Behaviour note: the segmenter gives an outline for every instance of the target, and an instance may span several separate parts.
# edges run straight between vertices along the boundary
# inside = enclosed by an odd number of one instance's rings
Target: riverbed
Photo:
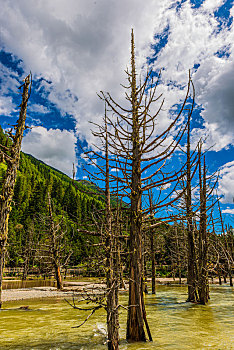
[[[120,349],[124,350],[149,349],[181,350],[185,349],[198,350],[204,349],[225,350],[233,349],[234,337],[233,320],[234,306],[233,288],[225,285],[221,286],[211,286],[211,301],[205,306],[186,303],[186,286],[168,286],[158,285],[156,295],[149,294],[145,297],[148,319],[154,341],[145,343],[129,344],[125,341],[126,310],[122,309],[120,316]],[[72,309],[60,296],[52,298],[35,299],[20,301],[13,301],[4,303],[4,310],[0,311],[0,331],[1,337],[0,350],[69,350],[76,349],[83,350],[106,349],[105,340],[105,322],[106,316],[104,310],[99,310],[80,328],[73,328],[81,323],[89,313]],[[127,293],[120,296],[121,304],[127,305]],[[19,309],[19,307],[28,305],[30,310]]]

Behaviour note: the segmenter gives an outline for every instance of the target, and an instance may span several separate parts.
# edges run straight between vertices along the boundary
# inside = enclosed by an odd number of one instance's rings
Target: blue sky
[[[162,68],[162,77],[158,92],[165,96],[165,106],[160,118],[159,131],[170,123],[172,116],[170,112],[175,105],[179,106],[185,95],[189,69],[191,69],[196,91],[196,107],[192,121],[192,138],[194,146],[200,137],[204,138],[207,151],[207,161],[210,172],[220,171],[219,192],[222,196],[222,211],[229,222],[234,224],[234,208],[233,204],[234,190],[234,43],[233,18],[234,10],[233,0],[185,0],[181,1],[165,0],[147,0],[144,4],[139,0],[30,0],[0,0],[1,9],[0,18],[1,27],[0,38],[0,123],[5,129],[17,119],[20,96],[17,89],[21,81],[30,70],[33,75],[33,85],[28,112],[27,124],[35,127],[26,134],[23,143],[23,150],[71,176],[73,161],[77,166],[77,178],[83,178],[84,174],[79,166],[81,162],[77,142],[88,145],[96,142],[91,134],[89,121],[99,121],[103,113],[103,106],[96,93],[101,90],[108,91],[121,103],[125,104],[123,90],[120,85],[126,78],[124,71],[129,64],[130,50],[130,29],[134,28],[136,43],[137,69],[143,74],[149,67],[155,72]]]

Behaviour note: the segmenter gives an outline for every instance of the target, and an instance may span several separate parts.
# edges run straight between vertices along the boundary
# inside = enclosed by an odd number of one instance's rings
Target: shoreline
[[[55,287],[48,286],[36,287],[23,288],[13,289],[3,289],[2,294],[2,301],[5,302],[25,300],[31,299],[54,298],[64,298],[83,295],[81,294],[85,292],[96,294],[101,293],[105,287],[104,283],[97,282],[71,281],[65,281],[63,290],[59,290]],[[187,279],[183,278],[180,285],[178,279],[173,280],[173,278],[156,278],[156,286],[159,285],[186,286],[186,280]],[[218,279],[214,279],[212,283],[210,280],[210,285],[218,285]],[[120,292],[127,292],[127,287],[125,290],[121,288]],[[150,286],[150,280],[148,280],[148,286]],[[224,284],[222,285],[229,285],[228,283]]]
[[[82,295],[81,294],[85,292],[95,294],[100,293],[106,285],[100,283],[84,282],[65,282],[63,290],[59,290],[55,287],[47,286],[36,287],[7,289],[3,289],[2,294],[2,300],[3,302],[32,299],[51,298],[63,298]]]

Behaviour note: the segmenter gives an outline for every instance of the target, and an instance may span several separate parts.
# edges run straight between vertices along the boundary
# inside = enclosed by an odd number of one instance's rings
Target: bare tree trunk
[[[28,275],[29,267],[29,259],[27,256],[24,260],[23,268],[22,281],[26,280]]]
[[[227,275],[229,276],[230,286],[233,286],[232,275],[233,256],[234,252],[233,245],[233,234],[231,235],[229,229],[229,233],[225,236],[225,242],[226,258],[227,262],[226,266]],[[221,209],[220,211],[220,215],[222,215],[221,213]],[[228,241],[230,238],[231,242]]]
[[[152,281],[152,294],[155,294],[156,292],[156,287],[155,289],[156,283],[156,274],[155,261],[155,257],[154,240],[154,235],[152,231],[150,236],[151,246],[151,267],[152,271],[151,269]]]
[[[106,236],[106,273],[107,295],[106,299],[107,303],[107,324],[108,346],[108,350],[119,350],[119,328],[118,305],[118,266],[118,256],[117,245],[113,236],[111,208],[109,175],[109,161],[108,142],[108,138],[106,118],[106,109],[105,111],[105,160],[106,164],[105,183],[105,202],[106,206],[105,210]]]
[[[128,306],[127,329],[127,340],[132,341],[146,341],[146,337],[144,327],[144,322],[146,323],[146,327],[148,326],[146,317],[143,294],[143,273],[142,242],[142,225],[141,202],[142,191],[141,178],[141,162],[140,141],[139,128],[138,105],[136,87],[135,55],[134,38],[133,31],[132,30],[131,45],[131,66],[132,70],[131,75],[131,92],[132,114],[132,153],[131,176],[131,197],[130,220],[130,263],[129,286],[129,299]]]
[[[192,205],[191,182],[191,167],[190,146],[190,119],[188,122],[187,149],[187,176],[186,181],[187,179],[186,192],[186,205],[187,227],[188,253],[188,270],[187,275],[188,293],[188,297],[187,302],[194,302],[197,300],[196,283],[197,283],[196,278],[196,266],[195,268],[196,260],[195,244],[194,233],[193,216],[192,209]]]
[[[167,142],[170,133],[179,119],[184,109],[190,94],[191,81],[190,77],[185,99],[177,116],[167,129],[162,132],[160,136],[154,137],[154,131],[156,127],[156,119],[164,104],[164,98],[161,102],[156,113],[151,114],[151,105],[158,100],[161,99],[161,95],[156,98],[156,90],[160,77],[160,73],[155,84],[150,71],[146,76],[143,83],[137,84],[135,64],[134,41],[134,36],[132,30],[131,43],[131,69],[126,71],[129,85],[125,93],[126,99],[130,105],[129,108],[123,107],[116,102],[109,93],[105,93],[101,90],[101,97],[107,104],[113,113],[115,121],[108,118],[108,123],[112,127],[112,132],[109,132],[110,138],[109,144],[112,148],[112,154],[116,156],[118,163],[117,169],[120,170],[121,178],[122,194],[129,195],[130,202],[129,269],[129,301],[128,306],[127,329],[126,335],[129,341],[146,341],[145,326],[148,334],[148,338],[152,340],[146,317],[143,295],[143,284],[142,233],[144,229],[142,223],[143,216],[142,209],[142,194],[147,191],[156,187],[160,188],[173,178],[175,182],[174,189],[182,176],[181,173],[182,169],[171,177],[171,175],[165,176],[162,171],[166,161],[171,156],[178,146],[181,139],[185,131],[183,127],[176,140],[167,145],[163,146],[163,151],[155,152],[155,150],[161,148],[163,142]],[[163,204],[163,200],[160,205],[154,205],[153,210],[157,211],[164,206],[168,205],[168,202]],[[144,218],[149,213],[149,209],[144,208]],[[180,198],[180,194],[169,203],[171,204]],[[194,104],[194,98],[191,105],[191,114]],[[156,227],[159,223],[154,223],[151,227]],[[115,182],[116,176],[111,176]],[[146,173],[151,174],[145,177]],[[150,167],[152,171],[149,172]]]
[[[146,294],[148,294],[147,273],[147,263],[146,246],[146,236],[144,233],[143,242],[143,292]]]
[[[179,243],[178,234],[178,230],[177,226],[175,226],[176,240],[176,248],[177,262],[178,270],[179,280],[179,284],[181,284],[181,261],[180,250]]]
[[[14,192],[14,188],[16,179],[17,172],[19,165],[20,154],[21,146],[23,135],[25,128],[25,124],[27,108],[27,104],[29,96],[29,91],[30,81],[31,75],[28,75],[25,79],[23,86],[23,90],[21,108],[19,118],[16,125],[13,127],[16,131],[14,135],[10,132],[8,133],[12,140],[12,145],[8,147],[0,145],[0,153],[5,160],[7,164],[7,168],[2,187],[2,193],[0,196],[0,309],[2,306],[2,285],[4,265],[6,247],[8,236],[8,224],[9,216],[11,208],[11,204]]]
[[[231,268],[229,271],[229,275],[230,285],[232,288],[233,286],[232,273]]]
[[[120,288],[126,289],[126,286],[124,280],[123,270],[123,266],[121,262],[121,253],[120,255],[121,249],[121,242],[117,242],[118,257],[119,271],[119,280]]]
[[[218,273],[219,285],[222,285],[222,281],[221,272],[220,265],[218,262],[217,267]]]
[[[56,242],[56,233],[54,221],[53,216],[51,201],[49,193],[48,194],[48,200],[49,214],[50,230],[51,250],[53,264],[56,281],[58,291],[63,289],[63,285],[61,273],[61,269],[59,259],[59,254]]]
[[[200,193],[200,217],[199,240],[199,278],[198,283],[199,303],[204,305],[208,302],[209,298],[208,270],[207,266],[208,258],[208,248],[207,227],[207,220],[206,197],[207,192],[206,185],[206,172],[205,157],[204,159],[203,178],[202,180],[201,161],[201,149],[199,145],[199,171]]]
[[[130,265],[129,288],[129,294],[127,330],[127,339],[133,341],[146,341],[146,338],[144,329],[143,308],[144,304],[142,287],[143,285],[142,274],[143,276],[142,265],[142,243],[141,220],[141,193],[139,193],[139,183],[140,181],[137,164],[133,161],[132,195],[131,200],[131,216],[130,239]]]

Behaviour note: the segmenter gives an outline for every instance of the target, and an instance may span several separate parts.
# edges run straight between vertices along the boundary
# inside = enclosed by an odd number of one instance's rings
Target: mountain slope
[[[87,247],[87,239],[93,241],[97,238],[87,237],[86,235],[77,233],[77,227],[82,225],[89,220],[93,207],[99,209],[104,208],[103,196],[101,191],[95,191],[98,193],[93,194],[93,187],[88,182],[76,182],[74,187],[73,181],[68,176],[38,160],[32,156],[21,152],[20,164],[17,177],[9,222],[9,243],[10,265],[17,266],[29,235],[29,231],[33,229],[34,233],[34,240],[39,241],[46,233],[41,222],[48,214],[47,202],[49,191],[52,201],[55,218],[58,220],[62,218],[66,225],[66,235],[73,251],[72,263],[76,264],[83,258],[91,253],[92,247]],[[6,168],[6,164],[0,161],[0,189]],[[6,143],[6,136],[0,127],[0,143]],[[92,187],[92,194],[90,191],[90,187]]]

